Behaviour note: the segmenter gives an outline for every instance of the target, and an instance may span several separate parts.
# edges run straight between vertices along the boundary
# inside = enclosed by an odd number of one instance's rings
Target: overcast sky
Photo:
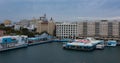
[[[120,0],[0,0],[0,21],[2,21],[6,19],[9,19],[13,21],[18,21],[22,19],[32,19],[32,17],[38,18],[44,14],[45,13],[46,13],[48,18],[53,17],[56,21],[71,20],[73,21],[77,19],[81,19],[85,17],[112,17],[116,18],[114,17],[119,17],[120,15]]]

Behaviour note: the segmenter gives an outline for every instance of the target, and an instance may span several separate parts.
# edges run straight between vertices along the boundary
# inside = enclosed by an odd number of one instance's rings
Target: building
[[[120,22],[115,21],[117,22],[112,22],[112,33],[113,37],[120,37],[120,28],[119,30],[120,26],[119,28],[120,24],[119,25]]]
[[[95,36],[95,22],[84,21],[82,22],[78,22],[78,26],[77,24],[78,28],[78,31],[79,37],[88,37],[89,36],[90,37]]]
[[[4,23],[4,25],[11,25],[11,21],[9,20],[5,20]]]
[[[12,26],[12,22],[10,20],[6,20],[2,23],[7,27],[11,27]]]
[[[59,23],[56,23],[56,36],[60,38],[74,38],[78,36],[78,30],[77,27],[78,29],[77,24],[76,22],[72,23],[61,22],[57,22]]]
[[[120,35],[120,22],[118,21],[111,21],[105,20],[102,20],[98,21],[90,21],[78,22],[78,26],[77,24],[78,28],[78,31],[79,37],[92,37],[106,39],[119,39]]]
[[[14,26],[14,30],[20,30],[20,26],[21,27],[19,24],[15,24]]]
[[[70,38],[75,36],[76,37],[83,38],[88,37],[92,37],[100,39],[111,39],[109,40],[115,39],[119,39],[120,37],[120,21],[118,21],[112,20],[114,21],[110,20],[112,21],[108,20],[100,20],[96,21],[86,21],[76,22],[78,23],[74,22],[70,23],[71,22],[67,23],[69,22],[65,23],[67,22],[57,22],[56,25],[56,36],[62,38]]]
[[[108,31],[111,31],[109,30],[108,30],[108,26],[110,30],[110,27],[108,25],[108,21],[106,20],[102,20],[100,23],[100,31],[99,29],[100,33],[100,36],[105,37],[109,36],[108,35]]]
[[[18,22],[14,25],[14,29],[17,30],[19,30],[22,26],[22,28],[26,28],[31,31],[31,30],[35,30],[37,21],[40,21],[34,18],[31,20],[24,19]]]
[[[55,30],[55,23],[54,23],[52,18],[49,20],[48,21],[45,14],[44,16],[40,17],[39,21],[37,21],[37,23],[36,28],[38,33],[46,32],[51,35],[54,35],[55,33],[54,34]]]

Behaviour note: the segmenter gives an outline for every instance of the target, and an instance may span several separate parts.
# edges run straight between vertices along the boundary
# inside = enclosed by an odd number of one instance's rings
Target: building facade
[[[120,35],[120,21],[112,21],[104,20],[100,20],[98,21],[85,21],[70,23],[60,22],[56,23],[56,36],[62,38],[70,38],[75,36],[76,37],[83,38],[88,37],[92,37],[102,39],[119,39]]]
[[[52,18],[48,21],[46,17],[46,16],[45,14],[42,18],[41,16],[39,21],[37,21],[37,26],[36,24],[37,29],[36,27],[38,33],[46,32],[51,35],[54,35],[55,29],[55,23],[54,23]]]
[[[34,18],[35,19],[29,20],[25,20],[27,19],[21,20],[21,21],[16,23],[14,26],[14,27],[15,30],[19,30],[21,28],[19,27],[26,28],[29,30],[33,30],[37,27],[36,26],[37,21],[40,21],[38,20]]]
[[[67,23],[63,22],[60,22],[56,23],[56,36],[60,38],[73,38],[77,36],[78,36],[78,28],[77,30],[78,26],[77,28],[77,23]]]
[[[111,21],[105,20],[102,20],[98,21],[94,21],[90,22],[90,21],[83,22],[79,22],[77,26],[78,26],[78,31],[79,37],[92,37],[106,39],[118,39],[120,36],[120,22],[118,21]]]

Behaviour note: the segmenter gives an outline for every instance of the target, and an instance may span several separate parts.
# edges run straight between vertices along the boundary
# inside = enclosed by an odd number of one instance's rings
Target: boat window
[[[3,40],[6,42],[7,42],[7,39]]]

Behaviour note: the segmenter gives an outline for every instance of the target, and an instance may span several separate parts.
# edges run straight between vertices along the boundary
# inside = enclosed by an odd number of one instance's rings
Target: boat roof
[[[94,45],[91,43],[81,43],[77,42],[73,42],[71,43],[67,43],[67,45],[71,45],[80,46],[90,46],[90,47]]]

